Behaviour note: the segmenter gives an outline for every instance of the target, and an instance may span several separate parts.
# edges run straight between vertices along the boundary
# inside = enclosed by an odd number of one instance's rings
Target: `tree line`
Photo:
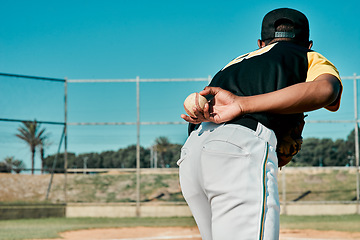
[[[295,156],[288,166],[355,166],[355,144],[354,131],[352,131],[346,139],[338,139],[334,141],[331,139],[308,138],[304,139],[301,151]],[[107,151],[100,153],[88,153],[76,155],[73,153],[68,153],[68,168],[83,168],[86,161],[86,168],[136,168],[136,145],[132,145],[125,148],[114,151]],[[170,167],[177,167],[176,163],[179,158],[182,145],[172,143],[165,137],[159,137],[155,142],[153,149],[141,147],[140,154],[140,164],[141,168],[145,168],[154,167],[153,162],[157,154],[157,167],[161,168]],[[51,155],[45,158],[45,166],[50,167],[54,160],[56,155]],[[64,157],[62,153],[58,158],[56,168],[62,169],[64,165]]]
[[[353,130],[347,137],[346,139],[338,139],[334,141],[331,139],[326,138],[322,139],[314,138],[308,138],[303,141],[302,147],[300,152],[296,155],[292,161],[289,166],[355,166],[356,162],[355,157],[355,130]]]
[[[99,153],[86,153],[77,155],[74,153],[67,153],[67,162],[68,168],[76,169],[91,168],[136,168],[136,145],[129,145],[131,146],[115,151],[106,151]],[[173,168],[177,166],[176,163],[180,156],[180,150],[183,145],[171,143],[167,137],[160,137],[155,140],[155,145],[150,148],[145,148],[140,145],[140,168],[147,168],[156,167],[161,168]],[[44,166],[47,170],[45,171],[50,171],[54,165],[54,172],[64,172],[64,153],[47,156],[44,161]]]
[[[338,139],[334,141],[327,138],[322,139],[316,138],[310,138],[304,139],[301,150],[293,159],[288,166],[355,166],[355,132],[354,130],[344,139]],[[48,136],[45,132],[45,128],[41,128],[40,124],[35,121],[31,122],[25,122],[19,127],[16,136],[25,142],[29,147],[31,158],[31,165],[32,175],[34,172],[34,163],[36,150],[40,152],[42,172],[50,172],[53,168],[55,172],[64,172],[64,153],[49,155],[45,158],[45,148],[49,145]],[[67,164],[68,168],[136,168],[136,145],[130,145],[128,147],[114,151],[106,151],[99,153],[85,153],[77,155],[74,153],[67,153]],[[147,168],[155,167],[162,168],[170,168],[177,167],[176,163],[180,156],[180,152],[182,145],[171,143],[167,137],[158,137],[152,147],[148,148],[140,147],[140,168]],[[19,173],[27,168],[22,160],[18,160],[11,156],[4,159],[0,164],[0,172],[14,172]]]

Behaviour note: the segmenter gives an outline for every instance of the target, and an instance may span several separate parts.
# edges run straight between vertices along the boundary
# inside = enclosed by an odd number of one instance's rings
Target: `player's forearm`
[[[288,114],[306,112],[318,109],[329,105],[337,99],[341,87],[337,78],[331,75],[326,74],[319,77],[315,80],[316,81],[297,84],[288,87],[274,92],[255,96],[249,96],[239,100],[243,110],[245,113],[264,112],[269,112],[283,114]]]

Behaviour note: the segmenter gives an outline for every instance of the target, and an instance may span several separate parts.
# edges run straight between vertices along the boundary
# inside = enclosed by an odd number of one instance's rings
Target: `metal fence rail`
[[[139,94],[140,83],[145,82],[200,82],[198,81],[206,82],[210,82],[211,78],[209,75],[207,78],[183,78],[175,79],[171,78],[163,79],[144,79],[137,77],[134,79],[66,79],[31,76],[5,73],[0,73],[0,76],[19,78],[23,78],[31,80],[50,81],[64,84],[64,122],[37,121],[40,123],[49,124],[56,124],[64,126],[63,135],[60,142],[64,141],[64,161],[65,179],[64,188],[65,200],[66,198],[66,188],[67,190],[66,182],[68,169],[67,154],[68,145],[67,140],[67,126],[96,125],[136,125],[137,127],[136,133],[137,139],[136,167],[137,183],[136,189],[137,193],[137,216],[140,216],[140,125],[151,125],[186,124],[185,122],[140,122],[140,113],[139,109],[140,107],[140,92]],[[67,116],[68,112],[67,104],[68,94],[67,87],[68,89],[68,84],[93,83],[124,83],[132,82],[136,84],[136,95],[137,117],[137,122],[68,122]],[[355,152],[357,175],[357,201],[359,207],[360,203],[360,198],[359,200],[360,191],[359,187],[360,183],[359,154],[359,138],[358,125],[359,121],[358,117],[357,94],[357,81],[360,77],[355,74],[352,76],[348,76],[340,77],[344,80],[352,80],[354,84],[353,86],[354,94],[354,120],[327,120],[307,121],[305,122],[318,123],[354,123],[355,127]],[[0,121],[7,121],[18,122],[31,121],[33,120],[12,119],[0,118]]]

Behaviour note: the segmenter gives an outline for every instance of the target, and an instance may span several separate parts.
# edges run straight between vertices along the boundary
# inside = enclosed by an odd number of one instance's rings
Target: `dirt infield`
[[[307,230],[281,230],[280,233],[280,240],[301,240],[299,239],[306,240],[304,239],[309,240],[315,239],[320,240],[320,239],[325,240],[325,239],[338,240],[360,240],[360,232],[354,233],[347,232],[333,231],[329,231]]]
[[[195,240],[201,240],[198,229],[195,227],[190,228],[186,227],[134,227],[130,228],[115,228],[99,229],[81,230],[65,232],[60,234],[61,238],[55,239],[42,239],[45,240],[97,240],[101,239],[106,240],[161,240],[165,239],[182,240],[186,240],[190,239]],[[299,230],[280,230],[280,240],[323,240],[327,239],[336,240],[360,240],[360,232],[356,233],[352,233],[335,231],[300,230]]]

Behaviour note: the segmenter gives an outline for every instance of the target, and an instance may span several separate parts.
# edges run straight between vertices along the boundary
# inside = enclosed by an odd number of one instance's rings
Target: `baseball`
[[[184,104],[184,108],[187,114],[190,116],[195,118],[194,112],[193,109],[194,107],[200,110],[204,109],[204,107],[207,101],[207,99],[203,96],[198,93],[192,93],[185,99]]]

